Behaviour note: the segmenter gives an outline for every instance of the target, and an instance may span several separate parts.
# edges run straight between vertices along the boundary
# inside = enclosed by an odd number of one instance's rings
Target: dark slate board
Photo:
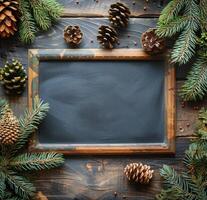
[[[42,144],[116,144],[131,143],[163,143],[165,139],[164,85],[165,69],[163,61],[41,61],[39,68],[39,87],[40,97],[50,103],[50,110],[47,117],[42,124],[38,135],[39,143]]]

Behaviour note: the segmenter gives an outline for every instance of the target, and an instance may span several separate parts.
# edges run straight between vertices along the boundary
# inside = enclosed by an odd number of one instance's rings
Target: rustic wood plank
[[[0,54],[2,58],[0,61],[0,66],[6,58],[11,59],[12,57],[16,57],[23,61],[24,64],[27,65],[27,49],[29,48],[33,49],[34,48],[62,49],[67,48],[72,48],[66,44],[63,38],[63,31],[65,26],[70,25],[79,25],[84,34],[83,41],[79,47],[80,48],[101,48],[96,38],[98,33],[98,29],[102,24],[109,25],[109,22],[107,18],[89,18],[91,19],[83,18],[64,18],[59,21],[59,23],[52,27],[50,31],[44,32],[38,35],[33,45],[29,46],[25,46],[17,42],[16,38],[13,38],[13,40],[4,41],[0,41]],[[120,43],[116,48],[141,48],[140,38],[142,33],[151,27],[156,27],[157,18],[147,19],[138,19],[132,18],[128,27],[128,28],[120,31],[119,39],[120,37]]]
[[[183,157],[184,152],[188,145],[190,139],[184,138],[178,138],[176,143],[177,145],[175,157],[163,156],[136,156],[122,157],[118,156],[108,157],[104,156],[100,157],[68,157],[63,168],[53,170],[41,173],[38,177],[35,173],[30,177],[36,180],[35,182],[38,189],[42,191],[47,196],[49,200],[59,199],[63,200],[76,199],[80,200],[91,199],[95,200],[110,199],[122,199],[124,195],[130,200],[140,199],[145,200],[154,199],[155,194],[159,193],[162,181],[159,175],[159,170],[164,163],[173,166],[178,170],[182,169],[183,165],[181,161]],[[155,172],[154,178],[150,184],[146,186],[134,184],[130,184],[124,176],[123,171],[124,167],[131,162],[142,162],[151,165]],[[114,192],[117,192],[117,198],[114,197]]]
[[[49,200],[64,200],[105,199],[123,199],[123,195],[132,200],[138,199],[147,200],[154,199],[154,195],[159,192],[161,185],[161,179],[158,174],[158,169],[164,164],[168,164],[182,170],[182,165],[181,161],[183,156],[183,152],[187,147],[189,139],[181,137],[193,134],[194,122],[197,116],[198,109],[202,106],[207,105],[206,102],[198,104],[189,104],[183,105],[178,96],[177,97],[177,144],[176,148],[177,152],[175,157],[152,156],[114,157],[68,157],[65,166],[61,169],[53,170],[46,172],[42,172],[40,175],[34,174],[30,177],[35,180],[36,185],[43,193],[47,195]],[[30,46],[24,46],[18,43],[16,39],[4,41],[0,40],[0,64],[1,66],[6,58],[10,59],[16,57],[20,59],[27,66],[27,48],[62,48],[66,47],[62,38],[61,40],[63,27],[69,23],[75,24],[79,22],[86,32],[83,44],[79,47],[84,48],[99,48],[96,38],[97,28],[102,23],[108,23],[108,19],[85,19],[69,19],[65,18],[48,32],[38,36],[34,45]],[[136,162],[141,161],[152,165],[155,170],[155,176],[152,182],[149,186],[138,186],[129,184],[123,177],[122,171],[125,165],[129,162]],[[140,44],[139,40],[141,33],[149,27],[153,27],[156,23],[156,19],[135,19],[131,19],[131,32],[132,36],[128,37],[128,31],[123,32],[120,43],[119,48],[127,47],[134,48],[139,48]],[[1,88],[0,91],[0,96],[8,99],[18,116],[23,111],[27,104],[27,91],[20,97],[6,97]],[[185,75],[178,76],[184,70],[180,67],[176,77],[182,80]],[[72,8],[69,0],[59,0],[66,4],[66,8]],[[177,89],[183,83],[179,81],[177,84]],[[119,194],[116,198],[113,195],[115,191]],[[137,44],[135,45],[130,38],[133,38]],[[80,4],[84,8],[90,8],[85,5]],[[90,2],[93,0],[85,0],[85,2]],[[137,20],[140,22],[138,25],[135,21]],[[75,11],[80,12],[81,9]],[[94,41],[90,42],[92,38]]]
[[[103,17],[108,16],[108,11],[110,7],[110,5],[117,2],[119,0],[59,0],[59,1],[64,7],[64,11],[63,16],[67,17],[76,16],[88,16],[93,17],[91,16],[99,17]],[[129,8],[131,12],[131,16],[134,17],[147,17],[158,16],[164,7],[170,1],[168,0],[120,0],[119,2],[126,4]]]
[[[10,40],[0,41],[0,67],[6,59],[6,58],[10,59],[14,57],[18,58],[22,61],[25,66],[27,65],[27,48],[46,48],[50,49],[57,48],[55,49],[68,48],[72,48],[66,44],[63,38],[63,31],[65,26],[70,25],[79,25],[83,32],[84,36],[83,41],[78,48],[101,48],[96,38],[98,31],[98,27],[103,24],[108,25],[110,24],[107,18],[64,18],[59,21],[59,23],[52,27],[50,31],[44,32],[39,34],[36,39],[33,45],[29,46],[25,46],[19,43],[16,37]],[[156,27],[157,19],[155,18],[141,18],[143,19],[137,18],[131,18],[129,26],[126,30],[121,30],[119,36],[120,40],[120,44],[115,47],[118,48],[141,48],[141,41],[140,43],[141,34],[149,28]],[[186,75],[190,68],[190,65],[187,66],[179,67],[178,66],[176,75],[178,79],[182,79],[186,77]]]

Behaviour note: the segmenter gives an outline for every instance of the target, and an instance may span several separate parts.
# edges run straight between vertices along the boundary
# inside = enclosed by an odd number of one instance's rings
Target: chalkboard
[[[121,154],[126,153],[174,153],[174,112],[175,108],[174,99],[174,72],[173,68],[167,65],[164,56],[159,56],[153,57],[146,54],[141,50],[123,49],[119,49],[110,51],[89,49],[71,50],[62,50],[55,49],[51,50],[29,50],[29,106],[32,107],[34,97],[37,95],[46,102],[50,103],[50,109],[48,115],[41,125],[33,140],[32,148],[36,150],[56,150],[71,154],[113,154],[117,153]]]

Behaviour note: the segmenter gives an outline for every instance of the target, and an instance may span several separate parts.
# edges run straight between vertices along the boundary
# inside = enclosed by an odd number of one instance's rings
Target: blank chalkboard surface
[[[47,116],[41,125],[35,139],[35,148],[40,150],[43,149],[53,149],[62,151],[66,153],[119,153],[156,152],[172,153],[174,150],[174,116],[173,91],[174,89],[172,68],[168,67],[164,59],[156,57],[150,57],[140,50],[125,50],[102,51],[100,50],[30,50],[29,87],[29,102],[31,107],[34,96],[38,94],[41,99],[50,104],[50,109]]]

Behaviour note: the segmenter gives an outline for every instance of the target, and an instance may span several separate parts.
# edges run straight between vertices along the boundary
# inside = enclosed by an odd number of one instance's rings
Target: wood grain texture
[[[38,35],[33,45],[26,45],[28,46],[23,45],[15,38],[8,40],[4,41],[0,40],[0,67],[6,59],[11,59],[15,57],[21,60],[26,67],[27,65],[27,49],[34,49],[32,48],[39,49],[44,48],[53,49],[72,48],[66,44],[63,38],[63,31],[65,26],[70,25],[79,25],[84,35],[82,43],[80,44],[78,48],[101,48],[96,38],[98,33],[98,29],[102,24],[109,25],[109,22],[107,18],[82,18],[64,18],[62,19],[48,31],[38,34]],[[156,26],[157,18],[132,18],[127,29],[120,31],[119,36],[119,45],[116,46],[116,48],[141,48],[141,41],[140,43],[141,34],[149,28]],[[191,66],[187,65],[177,69],[176,75],[178,79],[184,79]]]
[[[64,11],[63,16],[71,17],[72,16],[96,16],[103,17],[108,16],[108,11],[110,7],[110,5],[117,2],[121,2],[127,5],[129,8],[131,12],[131,16],[134,17],[147,17],[158,16],[163,8],[169,1],[170,0],[59,0],[59,1],[63,6],[64,4]]]
[[[126,197],[131,200],[150,200],[154,199],[154,195],[160,191],[161,187],[161,179],[157,170],[164,164],[168,164],[179,170],[183,168],[181,161],[189,142],[188,136],[192,135],[194,127],[194,120],[196,119],[199,108],[207,105],[206,101],[200,104],[183,104],[177,95],[177,132],[176,153],[175,157],[163,156],[141,156],[119,157],[68,157],[63,168],[49,171],[38,174],[31,174],[31,179],[34,180],[37,187],[43,194],[39,195],[44,199],[46,195],[49,200],[94,200],[99,199],[103,200],[118,199],[122,199]],[[103,17],[107,15],[109,5],[117,0],[80,0],[78,5],[75,0],[58,0],[64,5],[65,9],[64,15],[71,18],[64,18],[49,31],[45,33],[39,34],[35,42],[32,46],[25,46],[19,43],[16,38],[7,40],[0,40],[0,67],[8,57],[9,60],[14,57],[19,58],[27,67],[27,52],[28,48],[68,48],[62,38],[62,32],[65,25],[72,24],[76,24],[80,25],[84,32],[84,39],[81,48],[99,48],[99,44],[96,42],[97,28],[102,24],[109,24],[108,19]],[[129,184],[123,176],[123,169],[126,164],[130,162],[137,162],[138,160],[151,165],[155,170],[155,176],[152,182],[149,186],[142,186]],[[149,27],[155,27],[156,23],[156,19],[143,19],[131,19],[129,28],[122,32],[120,42],[119,48],[140,48],[140,39],[141,33]],[[160,0],[149,0],[146,11],[143,9],[146,4],[145,0],[134,0],[136,6],[133,6],[133,0],[121,0],[121,2],[127,3],[135,17],[148,16],[150,17],[158,15],[163,8],[159,6]],[[0,96],[7,99],[12,106],[16,115],[20,115],[27,105],[27,91],[20,97],[6,97],[4,93],[0,88]],[[186,66],[178,69],[176,74],[179,79],[183,79],[190,67]],[[92,18],[78,18],[78,16],[87,16],[91,15]],[[177,84],[177,90],[183,82],[180,81]],[[114,191],[118,194],[116,198],[114,196]],[[162,0],[166,4],[169,0]],[[100,19],[95,17],[101,17]],[[71,17],[72,15],[76,18]]]
[[[86,156],[78,157],[68,157],[66,162],[63,168],[52,170],[45,173],[41,173],[38,178],[36,174],[31,175],[31,178],[34,179],[38,190],[44,191],[44,195],[46,195],[49,200],[54,200],[58,199],[63,200],[70,200],[74,199],[81,200],[100,200],[121,199],[125,196],[130,200],[140,199],[141,200],[150,200],[154,199],[155,194],[159,193],[161,186],[161,178],[159,175],[159,167],[160,169],[164,163],[172,166],[179,170],[183,168],[182,160],[184,152],[187,147],[189,140],[184,138],[178,138],[176,144],[177,148],[175,157],[163,156],[130,156],[126,157],[122,156],[100,156],[90,157]],[[150,165],[155,171],[155,173],[151,183],[146,186],[129,183],[123,174],[124,167],[131,162],[142,162]],[[114,198],[114,192],[117,192],[118,196]]]

